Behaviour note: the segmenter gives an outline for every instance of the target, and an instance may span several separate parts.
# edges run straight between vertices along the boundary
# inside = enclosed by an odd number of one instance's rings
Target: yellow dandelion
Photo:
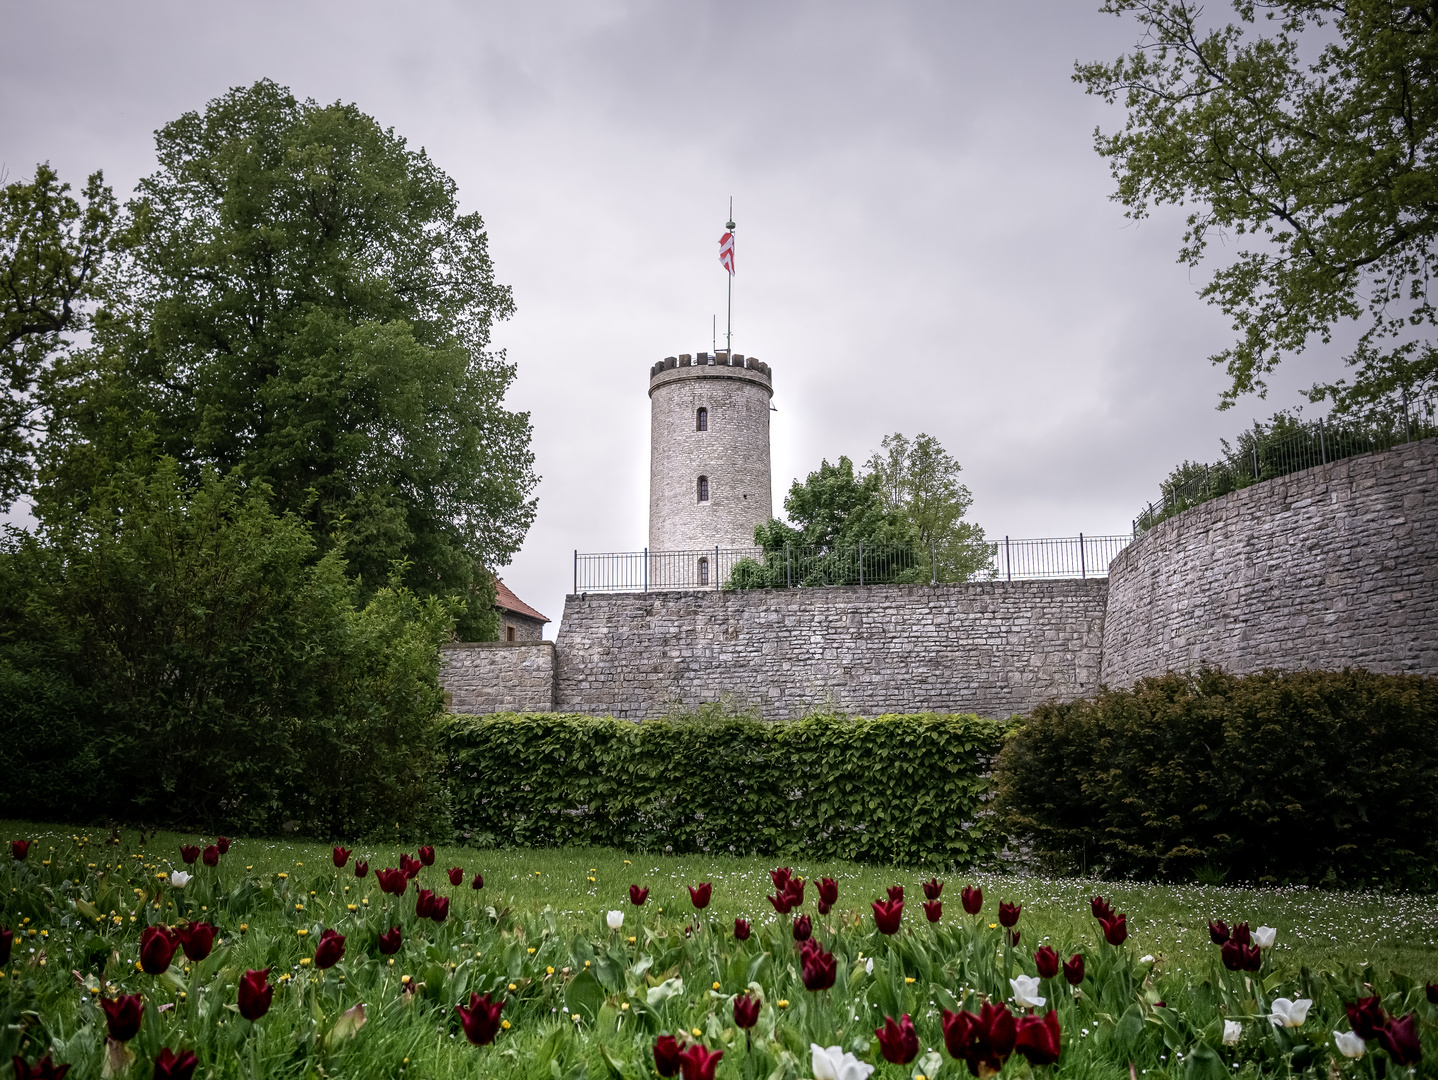
[[[507,1019],[501,1021],[501,1025],[502,1029],[506,1030],[510,1030],[510,1023]]]

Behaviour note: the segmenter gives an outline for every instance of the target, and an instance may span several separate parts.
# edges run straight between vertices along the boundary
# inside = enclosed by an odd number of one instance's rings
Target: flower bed
[[[171,844],[164,851],[82,837],[13,851],[0,861],[7,953],[0,965],[1,1052],[21,1057],[20,1077],[71,1066],[70,1076],[455,1075],[618,1076],[817,1077],[1005,1075],[1149,1076],[1405,1075],[1433,1037],[1435,989],[1414,978],[1342,964],[1327,973],[1293,964],[1285,933],[1246,925],[1245,910],[1213,910],[1203,946],[1177,962],[1145,951],[1151,930],[1098,898],[1085,903],[1077,936],[1048,916],[1036,924],[1029,896],[933,880],[875,889],[872,875],[817,874],[808,879],[777,869],[760,883],[732,873],[675,887],[655,873],[611,858],[585,875],[603,909],[563,885],[544,904],[477,861],[499,862],[494,852],[334,852],[280,863],[258,842]],[[1213,891],[1229,904],[1255,893]]]

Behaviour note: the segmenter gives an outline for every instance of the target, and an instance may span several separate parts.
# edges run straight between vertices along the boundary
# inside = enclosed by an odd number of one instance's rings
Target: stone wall
[[[553,642],[500,642],[450,644],[441,648],[440,682],[446,692],[448,711],[465,714],[486,714],[498,712],[546,712],[554,709],[555,649]]]
[[[1376,671],[1438,674],[1438,440],[1429,439],[1383,453],[1361,455],[1272,480],[1193,507],[1148,531],[1112,562],[1102,670],[1104,683],[1122,688],[1147,675],[1211,665],[1242,674],[1270,667],[1281,669],[1363,667]]]
[[[693,705],[731,695],[736,704],[757,706],[766,719],[795,718],[826,706],[868,716],[890,711],[974,712],[1001,718],[1050,698],[1071,698],[1092,692],[1098,683],[1107,582],[1071,580],[767,590],[569,596],[557,640],[557,709],[635,719],[662,713],[672,704]]]

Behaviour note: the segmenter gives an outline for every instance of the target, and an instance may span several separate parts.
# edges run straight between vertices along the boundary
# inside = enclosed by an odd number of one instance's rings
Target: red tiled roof
[[[496,579],[497,597],[496,606],[502,610],[518,615],[536,619],[547,624],[550,620],[545,616],[519,599],[502,581]]]

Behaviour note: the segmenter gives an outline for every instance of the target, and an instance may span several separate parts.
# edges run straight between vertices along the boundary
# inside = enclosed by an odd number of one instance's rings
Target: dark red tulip
[[[642,888],[636,884],[632,884],[629,888],[629,897],[633,905],[637,906],[641,906],[646,903],[649,892],[648,887]]]
[[[902,901],[904,898],[904,889],[902,885],[896,885],[887,887],[887,893],[889,901]]]
[[[811,946],[801,953],[801,978],[807,990],[814,991],[828,990],[835,984],[837,968],[835,958],[831,953],[824,951],[819,943],[811,939],[806,945]]]
[[[383,892],[399,896],[403,895],[406,890],[409,879],[403,870],[388,868],[376,872],[376,877]]]
[[[357,860],[354,867],[354,871],[356,878],[362,878],[366,877],[369,871],[369,863],[365,860]]]
[[[13,945],[14,931],[9,929],[0,929],[0,968],[9,964]]]
[[[1034,955],[1034,959],[1038,976],[1045,979],[1053,978],[1058,974],[1060,963],[1060,958],[1054,949],[1046,945],[1039,948]]]
[[[275,988],[267,982],[270,968],[262,970],[247,970],[240,980],[238,988],[238,1008],[241,1015],[246,1019],[254,1022],[263,1017],[269,1010]]]
[[[937,923],[941,920],[943,904],[939,899],[922,901],[921,906],[929,923]]]
[[[961,902],[965,912],[972,916],[978,915],[982,908],[983,900],[982,887],[964,887],[961,892]]]
[[[974,1076],[986,1076],[999,1072],[1014,1048],[1016,1040],[1016,1026],[1013,1017],[1005,1005],[984,1004],[978,1015],[966,1011],[952,1013],[945,1009],[941,1015],[945,1045],[952,1057],[965,1061]]]
[[[387,932],[379,934],[377,941],[379,952],[383,955],[393,955],[401,948],[402,938],[400,927],[396,926],[390,928]]]
[[[916,1058],[918,1050],[918,1040],[916,1031],[909,1015],[905,1013],[897,1024],[891,1017],[886,1016],[884,1026],[875,1030],[875,1035],[880,1045],[882,1056],[890,1063],[902,1065],[909,1064]]]
[[[746,1030],[752,1028],[757,1022],[761,1006],[761,1000],[750,991],[735,997],[733,1007],[733,1014],[736,1025],[740,1028]]]
[[[491,1001],[491,994],[480,995],[472,992],[468,1007],[461,1005],[456,1006],[466,1038],[474,1045],[486,1045],[493,1042],[501,1027],[501,1013],[505,1005],[505,1000]]]
[[[138,1033],[143,1016],[143,1000],[139,994],[119,996],[115,999],[101,999],[100,1003],[106,1017],[108,1037],[120,1043],[128,1042]]]
[[[1026,1016],[1019,1019],[1016,1024],[1015,1050],[1027,1059],[1032,1066],[1051,1065],[1059,1059],[1061,1046],[1061,1032],[1056,1012],[1051,1010],[1041,1018],[1037,1016]]]
[[[790,894],[783,890],[779,890],[776,894],[766,896],[766,898],[780,915],[788,914],[792,910],[792,906],[790,902]]]
[[[1099,920],[1105,941],[1109,944],[1115,946],[1121,946],[1128,936],[1125,914],[1117,913],[1111,918]]]
[[[222,856],[227,854],[230,849],[231,843],[230,838],[223,836],[219,836],[216,841],[215,845]]]
[[[435,851],[433,847],[428,845],[420,846],[418,850],[419,861],[425,866],[432,866],[435,862]]]
[[[737,916],[734,922],[734,936],[736,940],[745,941],[749,939],[751,932],[751,927],[748,921]]]
[[[886,935],[896,934],[900,928],[903,909],[903,899],[885,901],[876,901],[871,903],[875,923],[880,932]]]
[[[664,1034],[657,1037],[653,1050],[656,1071],[660,1077],[673,1077],[677,1075],[680,1069],[681,1053],[680,1047],[673,1035]]]
[[[1091,901],[1091,910],[1093,915],[1096,919],[1101,920],[1108,918],[1112,918],[1115,912],[1111,905],[1101,896],[1094,896]]]
[[[1424,985],[1427,999],[1430,1004],[1438,1005],[1438,983],[1428,983]]]
[[[315,950],[314,964],[317,969],[323,970],[332,967],[342,959],[345,953],[345,936],[339,934],[332,929],[327,928],[323,931]]]
[[[148,926],[143,930],[140,945],[140,960],[143,971],[151,975],[161,975],[169,968],[177,942],[175,938],[167,928],[162,926]]]
[[[804,902],[805,883],[802,878],[792,877],[786,885],[784,890],[790,909],[802,906]]]
[[[1211,940],[1214,945],[1221,946],[1229,940],[1231,935],[1230,930],[1226,923],[1221,920],[1215,921],[1210,921],[1208,923]]]
[[[936,900],[940,899],[943,888],[943,883],[932,877],[928,882],[922,883],[922,887],[926,899],[931,900]]]
[[[418,894],[416,906],[416,915],[422,919],[429,919],[433,913],[434,897],[433,891],[426,889],[421,889]]]
[[[688,886],[692,904],[695,908],[701,910],[707,907],[711,900],[712,894],[712,884],[707,881],[696,886]]]
[[[154,1080],[191,1080],[198,1063],[196,1054],[190,1050],[177,1055],[167,1047],[163,1047],[154,1061]]]
[[[32,841],[13,840],[11,843],[12,858],[17,861],[24,861],[27,857]]]
[[[1240,945],[1246,946],[1251,944],[1251,935],[1249,925],[1246,921],[1234,925],[1231,930],[1231,940]]]
[[[816,884],[818,895],[818,903],[821,914],[825,914],[837,903],[838,895],[838,886],[836,881],[828,876],[818,880]]]
[[[29,1065],[17,1055],[12,1058],[15,1080],[63,1080],[71,1066],[67,1064],[55,1064],[48,1053],[33,1065]]]
[[[412,880],[420,871],[423,867],[423,864],[406,853],[402,853],[399,860],[400,868],[407,880]]]
[[[716,1066],[723,1055],[723,1050],[710,1051],[701,1044],[697,1043],[690,1045],[680,1056],[680,1064],[683,1080],[714,1080]]]
[[[216,867],[219,861],[220,855],[219,849],[215,844],[204,847],[201,858],[205,866]]]
[[[770,871],[770,877],[776,892],[783,892],[787,886],[792,876],[790,867],[781,867]]]
[[[1403,1017],[1391,1019],[1386,1025],[1377,1031],[1377,1038],[1381,1047],[1386,1051],[1394,1064],[1401,1066],[1411,1066],[1419,1064],[1422,1058],[1422,1052],[1416,1014],[1411,1013]]]
[[[1017,947],[1021,938],[1021,931],[1015,929],[1006,931],[1006,937],[1010,946]]]
[[[430,917],[436,924],[443,923],[447,919],[450,909],[450,899],[442,896],[436,896],[433,901]]]
[[[1017,922],[1021,913],[1022,907],[1009,902],[1001,902],[999,909],[999,923],[1006,928],[1012,928]]]
[[[478,891],[484,887],[484,880],[482,874],[476,871],[472,879],[471,888]]]
[[[1386,1025],[1388,1018],[1381,1004],[1380,998],[1376,995],[1361,999],[1354,1003],[1344,1005],[1352,1031],[1367,1042],[1376,1038],[1378,1030]]]
[[[188,865],[194,864],[200,856],[201,850],[197,845],[182,845],[180,849],[183,862]]]
[[[1080,954],[1074,954],[1063,966],[1064,977],[1070,985],[1077,986],[1083,982],[1085,975],[1085,966],[1084,957]]]
[[[463,885],[464,875],[464,871],[459,867],[454,867],[447,870],[448,878],[451,885],[457,887]]]
[[[1221,960],[1225,967],[1233,971],[1258,971],[1261,966],[1261,956],[1260,951],[1257,947],[1240,944],[1236,939],[1231,939],[1221,947]]]
[[[812,924],[809,916],[802,915],[794,919],[792,927],[792,933],[793,939],[797,942],[802,942],[810,939],[812,932]]]
[[[352,851],[343,847],[338,845],[333,847],[332,852],[332,857],[333,865],[337,868],[343,868],[347,863]]]
[[[191,1080],[198,1063],[195,1053],[189,1050],[177,1055],[167,1047],[163,1047],[154,1061],[154,1080]]]
[[[203,923],[191,923],[177,927],[175,934],[187,958],[195,962],[203,960],[209,956],[212,950],[216,929],[212,924]]]

